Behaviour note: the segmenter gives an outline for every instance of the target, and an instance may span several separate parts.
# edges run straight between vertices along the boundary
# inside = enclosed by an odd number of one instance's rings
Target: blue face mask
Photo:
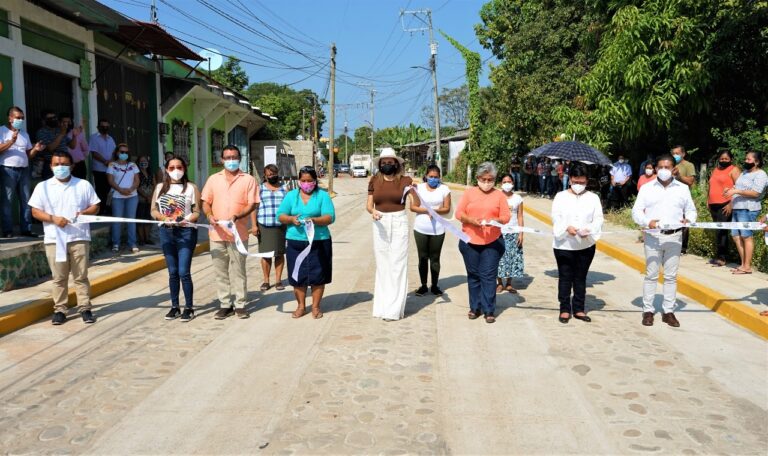
[[[124,161],[126,161],[128,158],[128,154],[126,153],[119,153],[118,156],[119,160]]]
[[[682,159],[683,158],[679,155],[674,155],[675,163],[679,163]]]
[[[52,169],[54,175],[57,179],[62,180],[69,178],[70,174],[71,171],[69,166],[63,165],[59,165],[57,166],[53,166]]]
[[[428,185],[432,188],[436,188],[440,185],[441,181],[439,177],[428,177],[427,180]]]
[[[22,119],[14,119],[11,124],[14,129],[19,130],[23,127],[24,124],[24,120]]]
[[[238,169],[240,164],[239,160],[225,160],[223,163],[224,167],[229,171],[235,172]]]

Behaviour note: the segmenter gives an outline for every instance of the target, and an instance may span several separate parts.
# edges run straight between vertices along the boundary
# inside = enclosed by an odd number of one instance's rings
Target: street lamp
[[[434,99],[434,117],[435,139],[435,161],[437,166],[442,170],[441,152],[440,143],[441,145],[440,130],[439,105],[438,98],[438,89],[436,75],[436,68],[435,55],[433,54],[430,59],[430,68],[422,66],[410,66],[413,68],[423,69],[432,73],[434,93],[433,95]]]

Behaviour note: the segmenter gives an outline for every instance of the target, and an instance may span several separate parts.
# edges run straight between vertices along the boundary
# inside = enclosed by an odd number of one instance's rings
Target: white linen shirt
[[[627,163],[623,163],[615,162],[609,174],[614,177],[614,182],[622,182],[630,178],[632,174],[631,166]]]
[[[99,133],[94,133],[89,140],[89,146],[91,153],[95,153],[107,160],[111,160],[114,151],[116,147],[116,144],[113,138],[109,135],[103,136]],[[107,168],[104,164],[96,160],[92,160],[92,170],[98,172],[106,172]]]
[[[27,151],[34,148],[27,133],[20,130],[17,136],[16,141],[10,148],[0,154],[0,165],[11,167],[28,167],[28,158]],[[0,126],[0,143],[8,142],[13,137],[13,132],[5,126]]]
[[[602,225],[604,220],[600,199],[594,192],[586,191],[578,196],[569,190],[558,192],[552,204],[553,242],[553,248],[563,250],[582,250],[593,246],[601,236]],[[588,230],[590,234],[584,237],[579,235],[573,236],[567,233],[568,226],[572,226],[578,230]]]
[[[77,212],[81,212],[100,201],[91,184],[87,181],[73,176],[68,182],[62,182],[54,177],[39,183],[35,188],[28,203],[30,207],[35,208],[56,216],[61,216],[71,220],[76,216]],[[58,230],[63,231],[66,243],[91,240],[89,223],[82,224],[69,224]],[[43,222],[45,244],[56,244],[57,234],[57,226],[49,222]]]
[[[451,191],[446,185],[442,184],[430,191],[427,183],[419,183],[417,187],[420,195],[424,197],[420,204],[436,209],[442,206],[445,197],[450,195]],[[445,229],[441,224],[430,218],[429,214],[417,214],[414,221],[414,230],[422,234],[429,235],[440,235],[445,233]]]
[[[674,224],[681,223],[681,220],[686,219],[691,222],[696,222],[697,212],[691,196],[689,187],[685,184],[674,179],[666,187],[660,183],[657,178],[641,187],[632,210],[632,216],[635,223],[646,228],[653,219],[663,224]]]

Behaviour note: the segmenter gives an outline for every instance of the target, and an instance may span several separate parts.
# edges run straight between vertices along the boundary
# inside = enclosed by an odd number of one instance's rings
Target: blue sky
[[[431,104],[433,87],[429,72],[412,66],[427,66],[430,54],[428,34],[404,32],[402,27],[415,28],[421,24],[408,14],[404,25],[400,17],[400,9],[412,10],[431,9],[435,38],[438,44],[438,84],[439,88],[457,87],[464,83],[464,64],[460,54],[437,31],[443,30],[469,48],[480,53],[485,63],[480,85],[487,85],[491,53],[481,47],[474,33],[474,25],[480,22],[478,13],[484,2],[479,0],[173,0],[156,0],[159,23],[196,52],[207,46],[240,58],[251,82],[266,81],[292,85],[296,89],[309,88],[323,96],[328,86],[330,43],[335,41],[337,48],[337,69],[336,96],[337,110],[336,133],[341,134],[346,116],[351,133],[370,119],[369,88],[375,88],[375,128],[421,122],[421,108]],[[151,0],[103,0],[104,3],[130,17],[145,21],[149,20]],[[328,115],[329,106],[323,108]]]

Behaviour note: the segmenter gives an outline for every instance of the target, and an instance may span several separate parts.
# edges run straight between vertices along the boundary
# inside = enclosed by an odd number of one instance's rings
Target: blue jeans
[[[193,307],[193,284],[191,276],[191,264],[198,237],[198,229],[186,227],[168,227],[162,226],[159,230],[161,245],[166,260],[169,276],[169,285],[172,307],[179,307],[179,296],[180,288],[184,289],[185,305],[188,309]]]
[[[512,176],[516,190],[523,190],[523,184],[521,180],[521,176],[519,171],[515,172],[510,172],[511,177]]]
[[[538,178],[539,188],[539,192],[540,196],[544,196],[547,192],[547,176],[545,175],[539,175]]]
[[[469,294],[470,310],[476,313],[481,312],[486,316],[495,314],[496,294],[496,277],[500,259],[505,250],[502,237],[486,245],[469,244],[464,242],[459,242],[459,250],[463,257],[467,274],[467,279]]]
[[[112,216],[116,217],[135,218],[138,204],[138,195],[128,198],[112,198]],[[137,246],[136,226],[135,223],[116,223],[112,223],[112,230],[111,234],[113,246],[119,246],[120,244],[122,226],[126,225],[128,246],[132,248]]]
[[[13,227],[12,205],[14,194],[16,194],[19,202],[19,216],[20,232],[31,232],[32,221],[31,210],[27,204],[31,195],[30,181],[31,183],[31,175],[29,167],[12,167],[0,166],[0,177],[3,189],[0,195],[0,206],[2,209],[2,229],[3,233],[13,233]]]
[[[568,188],[569,175],[565,174],[564,174],[562,178],[562,190],[567,190]]]
[[[755,222],[759,215],[759,211],[751,211],[747,209],[733,209],[732,214],[732,222]],[[752,237],[753,234],[752,230],[738,229],[732,229],[730,234],[734,237],[740,236],[741,237]]]

